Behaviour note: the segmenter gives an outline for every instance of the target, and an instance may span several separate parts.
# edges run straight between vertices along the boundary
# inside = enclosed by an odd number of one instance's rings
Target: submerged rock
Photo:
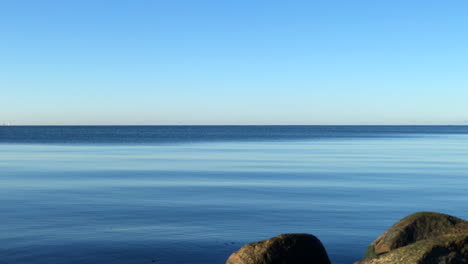
[[[449,264],[468,263],[468,222],[459,218],[444,214],[429,212],[419,212],[404,218],[390,228],[375,240],[368,248],[363,261],[357,263],[366,264],[388,264],[392,263],[409,264]]]
[[[331,264],[326,251],[319,239],[312,235],[308,234],[284,234],[269,239],[248,244],[244,246],[228,258],[226,264]]]

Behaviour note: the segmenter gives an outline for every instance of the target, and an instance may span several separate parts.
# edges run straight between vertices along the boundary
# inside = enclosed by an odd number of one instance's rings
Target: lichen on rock
[[[424,264],[428,263],[435,264],[451,264],[468,263],[468,222],[462,219],[452,216],[444,214],[432,212],[419,212],[406,217],[391,227],[374,241],[368,248],[364,257],[363,261],[356,263],[365,264]]]

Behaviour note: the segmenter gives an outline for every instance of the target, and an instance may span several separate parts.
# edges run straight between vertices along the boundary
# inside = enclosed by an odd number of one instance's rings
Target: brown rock
[[[391,227],[374,241],[367,250],[365,258],[376,256],[390,251],[413,243],[422,240],[434,238],[444,235],[449,234],[468,232],[468,226],[465,220],[444,214],[432,212],[419,212],[406,217]]]
[[[355,264],[464,264],[468,263],[468,234],[458,234],[454,235],[449,235],[431,239],[421,240],[412,244],[393,250],[374,258],[367,259]]]
[[[228,258],[226,264],[331,264],[325,249],[319,239],[312,235],[306,234],[284,234],[269,239],[248,244],[244,246]]]
[[[404,218],[390,228],[375,240],[369,247],[363,261],[356,263],[361,264],[464,264],[468,264],[468,222],[462,219],[444,214],[429,212],[420,212]]]

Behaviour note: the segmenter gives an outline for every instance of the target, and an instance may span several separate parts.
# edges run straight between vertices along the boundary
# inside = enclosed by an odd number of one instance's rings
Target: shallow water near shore
[[[201,264],[224,263],[228,256],[244,244],[284,233],[298,232],[315,234],[323,243],[333,263],[344,264],[359,260],[370,243],[387,228],[406,215],[419,211],[437,211],[468,219],[468,126],[429,127],[289,126],[222,127],[0,127],[0,263],[117,263],[158,263],[162,264],[185,263]]]

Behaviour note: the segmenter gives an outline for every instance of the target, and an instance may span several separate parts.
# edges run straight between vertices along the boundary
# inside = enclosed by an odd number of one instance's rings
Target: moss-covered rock
[[[465,221],[459,218],[444,214],[432,212],[419,212],[406,217],[391,227],[371,244],[366,253],[367,258],[376,256],[407,245],[411,244],[420,240],[435,238],[443,235],[468,232],[468,229],[463,228]]]
[[[306,234],[283,234],[267,240],[251,243],[244,246],[228,258],[226,264],[331,264],[325,249],[319,239],[312,235]]]
[[[410,215],[401,220],[390,228],[380,236],[371,244],[367,250],[363,260],[359,264],[455,264],[468,263],[468,222],[459,218],[444,214],[429,212],[421,212]]]
[[[412,244],[390,251],[377,257],[368,259],[357,263],[360,264],[459,264],[468,263],[468,234],[453,234],[430,239],[421,240]]]

